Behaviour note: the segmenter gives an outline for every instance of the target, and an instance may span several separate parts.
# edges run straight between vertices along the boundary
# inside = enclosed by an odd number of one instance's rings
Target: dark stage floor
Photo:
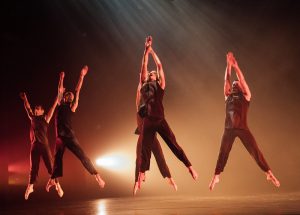
[[[300,214],[300,193],[292,193],[294,194],[274,195],[246,196],[240,197],[203,197],[197,196],[147,197],[114,198],[106,199],[100,199],[84,201],[66,201],[63,199],[59,199],[56,201],[44,202],[37,204],[37,201],[32,201],[13,203],[11,205],[7,205],[1,208],[1,215],[12,214],[16,215],[19,214],[45,214],[66,215],[70,214],[79,215],[161,215],[186,215],[209,214],[217,215],[232,214],[270,214],[274,215],[280,214],[284,215],[289,214]]]

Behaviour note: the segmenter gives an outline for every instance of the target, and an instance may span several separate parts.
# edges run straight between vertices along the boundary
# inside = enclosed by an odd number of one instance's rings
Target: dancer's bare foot
[[[141,185],[142,181],[145,182],[145,172],[139,172],[138,181],[138,189],[141,189]]]
[[[133,194],[135,197],[136,194],[138,189],[140,189],[138,185],[140,183],[136,182],[135,182],[133,190]]]
[[[27,188],[25,192],[25,200],[27,200],[28,199],[30,194],[34,191],[33,188],[33,184],[28,184]]]
[[[61,187],[59,183],[60,182],[55,182],[55,187],[59,196],[62,198],[62,197],[64,194],[64,192]]]
[[[167,178],[169,184],[173,187],[176,192],[177,190],[178,189],[174,179],[172,178]]]
[[[197,180],[198,176],[198,173],[194,170],[192,166],[189,166],[188,168],[189,172],[192,176],[194,180]]]
[[[57,178],[55,179],[50,178],[47,183],[46,187],[46,191],[49,192],[50,188],[53,186],[55,186],[55,188],[59,196],[62,197],[64,193],[64,192],[61,187]]]
[[[209,185],[209,189],[212,191],[214,188],[214,186],[218,183],[219,183],[220,180],[219,175],[214,175]]]
[[[280,183],[278,179],[275,177],[271,171],[270,169],[267,173],[266,171],[267,179],[267,180],[271,181],[276,187],[280,187]]]
[[[49,192],[50,188],[56,184],[54,179],[52,179],[50,178],[47,183],[46,187],[46,191]]]
[[[104,188],[105,184],[105,181],[101,178],[99,174],[95,174],[95,178],[101,188]]]

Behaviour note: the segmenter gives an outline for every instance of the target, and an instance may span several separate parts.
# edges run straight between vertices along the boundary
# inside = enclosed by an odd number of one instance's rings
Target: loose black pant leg
[[[135,174],[135,182],[139,181],[138,180],[138,176],[140,171],[141,162],[142,150],[142,144],[141,139],[142,141],[141,135],[139,135],[136,148],[136,159]]]
[[[183,162],[186,167],[192,166],[191,165],[191,164],[182,148],[179,145],[176,140],[175,136],[169,126],[165,119],[162,119],[160,123],[158,128],[158,132],[163,139],[171,150],[179,160]]]
[[[55,149],[54,162],[53,167],[53,171],[51,177],[53,179],[58,177],[62,177],[63,175],[63,157],[65,150],[65,143],[64,143],[62,138],[61,137],[57,137],[56,140]]]
[[[30,184],[34,184],[36,181],[38,175],[40,159],[41,152],[40,154],[40,149],[39,144],[41,143],[34,142],[36,143],[32,143],[31,147],[30,156],[30,171],[29,182]]]
[[[79,144],[78,139],[77,141],[76,137],[71,137],[73,138],[66,138],[66,146],[81,162],[87,171],[92,175],[94,175],[98,173],[90,159],[88,158]]]
[[[234,131],[231,129],[225,129],[222,137],[220,149],[218,158],[215,170],[215,173],[216,175],[222,173],[226,165],[230,151],[231,151],[233,142],[234,142],[236,136],[235,135]]]
[[[42,158],[49,174],[51,175],[53,171],[53,159],[50,148],[48,144],[44,144],[42,150],[42,154],[41,152]]]
[[[241,140],[243,144],[252,157],[253,157],[260,168],[265,172],[266,172],[271,169],[270,168],[265,159],[257,144],[255,139],[251,132],[248,130],[242,130],[237,133],[239,134],[238,136]]]
[[[158,167],[163,178],[167,178],[165,177],[171,178],[171,176],[167,163],[166,163],[164,155],[160,144],[157,138],[157,136],[155,136],[154,141],[152,147],[152,151],[157,163]]]
[[[141,161],[140,172],[144,172],[148,170],[149,170],[150,165],[151,153],[153,143],[156,131],[156,123],[158,123],[154,120],[146,118],[144,118],[141,135],[142,149]]]

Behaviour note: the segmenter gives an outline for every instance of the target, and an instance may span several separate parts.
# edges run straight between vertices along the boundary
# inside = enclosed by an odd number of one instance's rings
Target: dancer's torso
[[[230,129],[234,128],[239,129],[248,129],[247,120],[247,114],[249,106],[249,101],[246,100],[244,96],[241,92],[237,93],[231,93],[227,98],[225,102],[226,109],[225,128]]]
[[[146,105],[147,111],[147,117],[160,118],[164,118],[164,108],[162,102],[164,94],[164,90],[161,87],[157,81],[150,81],[152,82],[148,82],[144,83],[140,91],[142,96],[142,100],[140,101]]]
[[[57,136],[61,136],[70,137],[74,136],[74,132],[72,128],[72,117],[74,113],[71,110],[70,103],[64,103],[60,105],[59,105],[57,109],[56,116],[56,130]]]
[[[33,116],[31,122],[30,136],[31,142],[32,143],[36,142],[36,141],[44,144],[48,144],[47,132],[48,128],[48,124],[45,119],[45,116],[43,115],[41,116]]]

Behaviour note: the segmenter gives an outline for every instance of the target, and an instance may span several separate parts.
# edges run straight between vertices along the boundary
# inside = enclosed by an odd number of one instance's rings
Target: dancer
[[[235,58],[230,51],[227,55],[227,66],[225,71],[225,75],[224,90],[226,111],[225,126],[224,134],[223,135],[219,154],[218,159],[215,170],[215,173],[209,185],[209,189],[213,190],[215,185],[220,181],[220,173],[223,172],[225,166],[233,143],[236,137],[240,138],[243,144],[250,154],[255,160],[258,165],[265,172],[268,181],[269,179],[276,187],[280,187],[280,182],[276,179],[258,147],[256,141],[253,136],[248,127],[247,122],[247,113],[249,106],[251,95],[250,91],[243,74],[239,67],[237,62]],[[231,69],[233,68],[237,76],[238,80],[234,81],[231,88],[230,76],[231,78]]]
[[[73,92],[68,92],[64,93],[63,99],[59,104],[56,115],[56,143],[53,172],[47,184],[46,189],[49,192],[50,187],[54,185],[58,188],[59,196],[62,197],[64,193],[60,185],[56,182],[58,177],[62,177],[63,173],[63,169],[62,162],[64,152],[66,147],[80,160],[89,173],[93,175],[101,188],[104,188],[105,182],[101,178],[94,166],[88,157],[86,156],[74,134],[72,127],[71,119],[78,106],[79,96],[80,91],[83,81],[84,77],[88,71],[88,67],[84,66],[81,71],[78,83],[75,90],[75,98]],[[59,86],[60,91],[65,91],[65,88],[63,86],[64,72],[62,72],[62,80]]]
[[[141,185],[141,181],[145,178],[145,172],[148,168],[150,164],[151,152],[152,147],[154,143],[155,134],[158,132],[168,146],[176,156],[180,160],[181,160],[188,169],[195,181],[198,176],[197,172],[194,170],[190,162],[185,154],[183,150],[178,144],[174,135],[165,119],[164,114],[164,110],[162,102],[164,94],[165,84],[165,78],[163,68],[160,60],[152,48],[152,37],[150,36],[146,38],[144,55],[143,56],[141,72],[140,77],[140,85],[142,86],[140,90],[141,96],[143,100],[143,104],[139,108],[139,113],[143,118],[143,123],[141,131],[142,153],[142,160],[140,168],[138,183],[139,189]],[[153,71],[149,72],[147,69],[148,63],[148,56],[150,52],[155,62],[158,71]]]
[[[34,191],[33,186],[37,179],[39,168],[40,160],[41,156],[43,160],[49,174],[52,175],[52,161],[53,161],[51,153],[49,146],[48,141],[47,131],[49,126],[49,123],[53,115],[55,109],[57,105],[59,97],[59,92],[52,106],[46,115],[44,109],[41,105],[36,105],[33,112],[26,95],[25,92],[20,92],[20,96],[24,103],[24,107],[31,122],[30,133],[31,146],[30,155],[30,170],[29,183],[25,192],[25,200],[27,200],[30,194]]]
[[[162,149],[156,135],[155,134],[154,140],[151,151],[152,151],[155,158],[161,174],[163,178],[167,178],[168,182],[171,186],[173,186],[174,190],[177,191],[177,186],[174,180],[171,176],[169,169],[166,163]],[[133,191],[133,195],[135,195],[139,187],[138,184],[138,179],[139,171],[141,163],[141,152],[142,148],[141,137],[140,132],[142,128],[142,124],[143,120],[141,116],[137,113],[137,128],[135,132],[135,134],[139,135],[136,151],[136,159],[135,178],[135,182]],[[138,112],[140,106],[143,105],[142,103],[140,94],[141,84],[139,83],[137,91],[136,102],[136,106]],[[146,169],[148,170],[151,168],[149,167]]]

